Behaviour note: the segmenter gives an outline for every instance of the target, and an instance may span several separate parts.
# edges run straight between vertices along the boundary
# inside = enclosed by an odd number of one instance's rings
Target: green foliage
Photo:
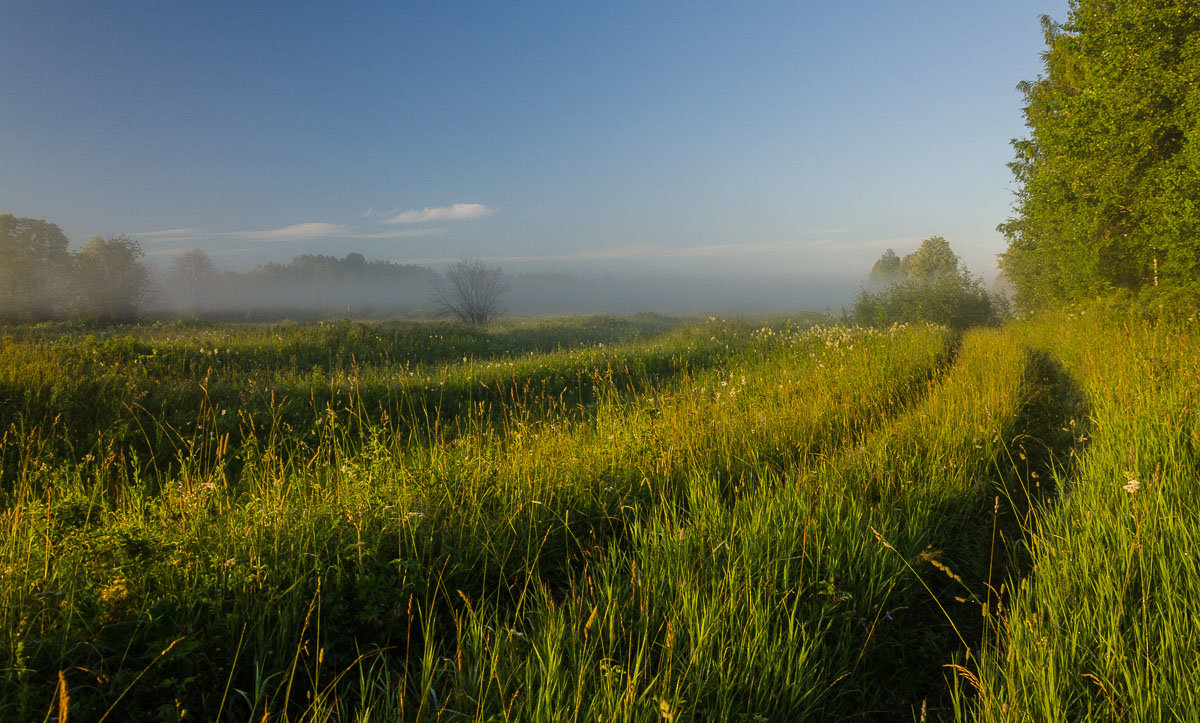
[[[869,279],[874,284],[886,284],[895,282],[901,278],[901,260],[894,250],[889,248],[881,256],[872,267]]]
[[[1200,286],[1200,110],[1200,7],[1184,0],[1149,3],[1132,0],[1077,0],[1064,24],[1043,18],[1046,40],[1045,75],[1020,85],[1025,98],[1024,114],[1031,136],[1014,142],[1016,157],[1011,167],[1019,184],[1015,216],[999,227],[1011,243],[1002,258],[1003,268],[1016,287],[1018,304],[1028,307],[1055,301],[1084,299],[1116,289],[1136,289],[1157,283],[1192,288]]]
[[[86,318],[103,323],[135,320],[150,289],[149,273],[141,260],[144,254],[139,242],[130,236],[120,235],[106,237],[94,236],[75,258],[74,283],[78,312]]]
[[[65,291],[70,270],[70,257],[67,250],[69,240],[57,225],[38,219],[18,218],[10,214],[0,214],[0,319],[34,319],[51,318],[63,312],[66,300]]]
[[[173,711],[176,699],[194,718],[295,716],[325,718],[321,710],[375,711],[389,719],[469,716],[559,719],[564,706],[588,705],[599,718],[621,717],[632,701],[605,688],[620,682],[708,718],[747,704],[768,717],[815,710],[829,684],[852,664],[850,647],[820,652],[821,625],[783,637],[789,616],[830,613],[848,636],[876,595],[848,607],[841,576],[858,564],[851,558],[813,584],[800,566],[781,578],[765,562],[780,554],[804,557],[803,494],[758,523],[743,553],[707,573],[699,553],[733,548],[743,523],[721,511],[758,490],[791,489],[777,475],[855,441],[920,398],[944,368],[952,335],[933,327],[880,331],[735,324],[712,321],[634,343],[416,368],[378,352],[377,327],[338,327],[347,366],[257,376],[256,359],[282,357],[226,342],[215,355],[210,348],[217,330],[154,328],[139,329],[133,336],[45,342],[7,339],[2,389],[12,392],[14,426],[0,443],[9,534],[0,546],[0,630],[12,667],[0,673],[0,717],[27,717],[50,707],[63,670],[73,713],[94,719],[116,703],[115,716],[141,718]],[[58,405],[78,396],[67,388],[108,375],[106,392],[79,395],[113,402],[114,417],[91,433],[96,444],[54,445],[54,437],[91,411],[87,405],[33,414],[33,402],[48,383],[63,387]],[[605,329],[597,320],[576,331],[570,321],[493,333],[554,348]],[[124,421],[176,448],[175,460],[133,458],[116,429]],[[159,408],[138,381],[144,367],[180,415],[170,423],[141,416],[138,407]],[[673,618],[683,659],[639,667],[637,659],[664,645],[662,621]],[[753,637],[730,647],[740,617],[758,620]],[[607,325],[617,334],[663,323],[642,318]],[[781,520],[792,520],[786,550],[772,547]],[[224,380],[243,386],[250,375],[249,395],[225,396]],[[392,414],[424,423],[399,434]],[[539,666],[535,649],[564,660],[564,665]],[[756,599],[734,595],[753,574]],[[593,388],[584,396],[562,387],[577,380]],[[569,623],[570,637],[556,637],[557,620]],[[677,573],[690,567],[705,573],[692,581]],[[53,369],[54,360],[76,357],[70,368]],[[330,385],[350,392],[328,401]],[[664,675],[687,687],[660,685]]]
[[[972,682],[963,679],[957,719],[985,721],[1138,721],[1191,720],[1197,711],[1196,665],[1200,660],[1200,626],[1195,625],[1200,586],[1198,483],[1195,471],[1200,464],[1200,388],[1196,377],[1200,331],[1195,320],[1146,322],[1118,308],[1089,304],[1044,312],[1011,331],[1059,360],[1063,372],[1074,378],[1091,406],[1087,416],[1073,416],[1065,427],[1078,440],[1072,454],[1058,455],[1053,475],[1021,475],[1024,486],[1053,485],[1064,491],[1022,521],[1032,576],[1008,583],[1007,615],[993,620],[994,643],[982,648]]]
[[[880,282],[887,283],[883,288],[863,289],[856,298],[850,316],[855,323],[882,326],[894,323],[915,322],[930,322],[958,329],[974,326],[998,324],[1008,316],[1008,302],[1002,295],[989,292],[978,278],[969,273],[943,237],[934,236],[925,240],[917,250],[900,259],[891,248],[877,261],[871,272],[870,280],[878,287]]]
[[[240,320],[292,317],[315,319],[338,313],[418,312],[428,305],[428,288],[437,275],[428,268],[385,261],[367,261],[360,253],[351,253],[342,258],[309,254],[298,256],[287,264],[268,263],[245,273],[218,272],[209,256],[200,249],[190,250],[173,260],[162,295],[154,299],[159,309]],[[81,252],[69,253],[67,238],[56,224],[0,213],[0,322],[44,321],[71,316],[91,322],[108,324],[134,320],[145,310],[152,287],[139,241],[129,236],[93,237]]]
[[[856,298],[852,311],[852,318],[855,323],[885,326],[889,324],[920,321],[941,324],[955,329],[998,324],[1007,317],[1007,302],[1003,297],[987,291],[978,279],[963,275],[930,280],[918,279],[905,280],[879,291],[862,290]]]
[[[935,280],[961,274],[961,263],[959,257],[954,253],[946,239],[940,236],[933,236],[924,240],[918,250],[903,257],[899,264],[899,272],[902,277],[915,280]]]

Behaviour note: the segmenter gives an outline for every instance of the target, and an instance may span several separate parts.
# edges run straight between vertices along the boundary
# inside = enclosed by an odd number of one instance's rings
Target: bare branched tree
[[[464,323],[479,326],[484,326],[501,314],[500,298],[507,287],[501,268],[488,266],[478,259],[463,258],[434,279],[434,300],[441,314],[451,316]]]
[[[192,249],[177,257],[172,264],[169,277],[178,302],[183,310],[190,313],[196,313],[206,306],[213,291],[213,284],[216,277],[216,269],[209,255],[200,249]]]

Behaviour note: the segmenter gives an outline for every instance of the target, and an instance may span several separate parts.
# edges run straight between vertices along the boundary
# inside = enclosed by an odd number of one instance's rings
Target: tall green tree
[[[1013,142],[1017,157],[1010,165],[1019,184],[1013,217],[999,227],[1010,243],[1000,265],[1016,287],[1018,302],[1025,306],[1084,298],[1118,288],[1135,289],[1159,283],[1200,289],[1200,4],[1193,0],[1072,0],[1068,19],[1061,24],[1043,17],[1046,45],[1043,76],[1021,84],[1030,136]]]
[[[67,284],[70,261],[67,237],[57,225],[40,219],[20,218],[10,214],[0,214],[0,318],[15,319],[37,319],[57,315],[63,311],[67,295]]]
[[[940,278],[957,276],[963,273],[961,261],[946,239],[940,236],[933,236],[924,240],[916,251],[906,255],[900,260],[899,269],[902,276],[909,279],[935,280]]]
[[[94,236],[75,258],[75,287],[78,310],[84,317],[103,323],[121,322],[136,319],[151,288],[148,270],[141,261],[144,253],[138,240],[125,235],[105,237]]]
[[[900,268],[901,260],[894,250],[889,247],[874,264],[869,275],[869,279],[872,284],[889,284],[900,280],[901,276]]]
[[[930,281],[942,278],[960,276],[966,273],[959,257],[952,249],[948,241],[943,236],[933,236],[924,240],[918,249],[900,258],[893,249],[888,248],[874,264],[870,272],[869,279],[873,284],[890,284],[908,280],[923,280]]]

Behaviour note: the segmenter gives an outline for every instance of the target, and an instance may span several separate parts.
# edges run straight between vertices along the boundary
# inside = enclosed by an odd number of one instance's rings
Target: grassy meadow
[[[1200,705],[1192,671],[1200,657],[1197,525],[1200,521],[1200,357],[1195,320],[1153,322],[1112,311],[1073,309],[961,333],[928,324],[857,329],[810,318],[739,321],[658,317],[588,318],[510,324],[487,332],[440,324],[148,325],[104,331],[53,324],[0,330],[0,720],[452,721],[1189,720]]]

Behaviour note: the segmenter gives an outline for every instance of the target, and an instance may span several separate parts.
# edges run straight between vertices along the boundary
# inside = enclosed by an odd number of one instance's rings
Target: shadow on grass
[[[430,650],[451,657],[456,633],[451,623],[461,617],[465,605],[495,605],[503,622],[513,617],[525,590],[542,584],[560,598],[596,554],[609,549],[620,550],[633,520],[645,512],[631,507],[628,514],[599,501],[575,506],[560,521],[555,512],[541,505],[529,507],[528,517],[512,520],[516,527],[539,534],[502,536],[495,546],[478,546],[478,529],[461,529],[454,518],[436,519],[432,513],[420,535],[410,540],[398,522],[386,521],[365,541],[360,531],[361,520],[351,521],[332,514],[320,526],[328,539],[320,566],[339,571],[326,577],[318,597],[311,580],[280,581],[274,619],[261,624],[272,630],[260,634],[261,639],[283,641],[257,648],[257,655],[276,658],[260,674],[283,677],[292,654],[286,644],[305,636],[308,600],[318,600],[324,615],[338,625],[326,625],[319,641],[334,670],[349,668],[364,645],[380,651],[379,659],[399,670],[411,662],[413,670],[421,670],[426,631],[412,628],[412,599],[423,602],[443,623],[429,628]],[[198,689],[218,689],[226,680],[211,672],[226,664],[240,643],[238,617],[219,597],[190,602],[193,608],[155,613],[160,628],[117,629],[100,644],[89,643],[87,655],[99,655],[99,663],[120,649],[135,664],[121,669],[136,671],[142,662],[155,665],[155,677],[164,682],[191,680]],[[852,422],[837,430],[824,430],[820,436],[771,463],[784,467],[855,444],[897,414],[923,401],[957,360],[959,341],[952,341],[939,361],[915,374],[885,408],[849,415]],[[743,483],[755,472],[752,465],[730,470],[724,460],[714,460],[711,468]],[[231,679],[236,689],[254,690],[258,672],[245,666]],[[146,690],[144,699],[124,701],[128,710],[149,709],[161,700],[158,692]],[[177,632],[188,635],[191,647],[180,645],[160,661],[156,657]],[[192,699],[193,709],[211,713],[215,700]],[[99,669],[96,659],[85,657],[76,661],[80,666]],[[753,482],[737,486],[737,496],[756,486]],[[53,683],[52,670],[46,666],[44,679]],[[637,493],[637,480],[622,482]],[[398,565],[404,582],[397,583]]]
[[[422,384],[404,380],[402,375],[373,373],[362,379],[332,381],[323,375],[280,380],[226,376],[200,381],[185,377],[113,374],[93,376],[87,368],[69,368],[53,382],[0,382],[0,435],[10,426],[9,444],[0,444],[0,476],[10,487],[20,476],[23,455],[32,444],[44,458],[76,461],[89,454],[98,459],[112,459],[114,470],[122,475],[170,476],[183,458],[208,469],[220,461],[231,479],[236,479],[241,468],[240,449],[247,440],[287,440],[287,447],[306,458],[331,442],[350,455],[369,429],[386,429],[389,437],[453,439],[465,429],[482,425],[500,428],[514,415],[525,423],[550,417],[572,421],[586,418],[601,396],[611,391],[623,399],[632,399],[673,378],[717,367],[735,353],[715,346],[687,353],[674,347],[616,353],[590,361],[555,359],[548,363],[523,363],[506,375],[495,372]],[[218,460],[216,440],[233,453]]]
[[[946,552],[934,565],[919,557],[914,567],[927,587],[923,605],[913,610],[906,623],[921,632],[910,636],[910,647],[888,650],[893,659],[880,663],[906,681],[892,690],[908,692],[894,700],[898,720],[914,720],[923,714],[934,721],[950,714],[950,675],[966,675],[974,666],[976,653],[982,645],[993,645],[1013,585],[1033,570],[1026,543],[1034,515],[1055,503],[1076,476],[1077,461],[1087,445],[1089,410],[1084,391],[1057,360],[1043,351],[1028,351],[1022,383],[1025,400],[1018,415],[1002,433],[1005,443],[982,482],[972,494],[948,500],[935,511],[935,519],[944,520],[941,537],[932,547]]]
[[[487,533],[479,528],[466,528],[452,520],[429,520],[429,536],[422,539],[422,558],[418,568],[437,572],[422,581],[416,595],[432,601],[432,610],[442,620],[458,620],[467,605],[485,605],[496,611],[498,620],[537,617],[536,600],[566,600],[578,594],[577,586],[591,584],[587,570],[615,557],[618,567],[637,564],[626,558],[633,525],[647,520],[650,511],[665,503],[679,506],[678,519],[687,519],[687,487],[692,476],[718,477],[722,502],[730,505],[760,489],[765,479],[775,479],[821,457],[839,454],[840,450],[860,444],[872,432],[923,401],[957,362],[961,339],[954,336],[934,362],[912,374],[884,404],[866,403],[827,421],[813,425],[814,436],[800,439],[782,451],[766,451],[753,458],[729,459],[717,454],[698,469],[691,469],[674,478],[657,480],[652,488],[641,483],[643,473],[632,467],[609,470],[593,484],[580,482],[582,487],[608,487],[627,491],[622,495],[572,499],[568,515],[542,504],[525,507],[520,516],[507,520],[506,528],[529,533],[507,535],[482,547],[476,538]],[[426,642],[423,631],[406,631],[403,641],[392,638],[387,660],[398,669],[406,658],[417,660]],[[433,649],[449,659],[455,655],[456,630],[445,626],[434,632]],[[631,639],[629,649],[610,648],[605,654],[630,666],[635,653]],[[377,642],[385,637],[369,634],[362,639]],[[544,592],[545,597],[526,594],[535,588]],[[657,496],[665,489],[670,499]],[[628,578],[638,576],[631,567]],[[376,556],[386,560],[390,552]]]

